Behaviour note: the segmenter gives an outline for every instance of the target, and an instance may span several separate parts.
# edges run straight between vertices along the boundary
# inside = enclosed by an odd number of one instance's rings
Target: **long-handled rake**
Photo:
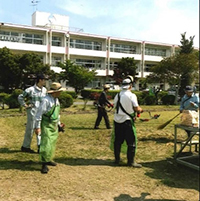
[[[160,130],[164,128],[170,123],[171,123],[171,121],[177,117],[177,116],[181,114],[182,113],[179,113],[172,118],[163,124],[157,127],[158,130]]]

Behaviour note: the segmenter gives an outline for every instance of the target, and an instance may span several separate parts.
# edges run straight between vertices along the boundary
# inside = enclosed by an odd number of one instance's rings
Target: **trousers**
[[[27,111],[27,119],[26,128],[24,136],[23,144],[22,146],[26,148],[30,148],[32,139],[33,137],[35,126],[35,116],[32,112],[31,114],[31,110],[29,108]],[[36,135],[37,144],[39,147],[41,140],[41,135]]]
[[[120,160],[120,156],[121,146],[125,140],[128,147],[127,150],[127,162],[128,164],[132,164],[134,161],[136,145],[135,142],[135,135],[132,126],[131,120],[124,121],[126,122],[120,123],[114,122],[115,128],[115,134],[114,149],[115,161],[119,162]]]
[[[106,112],[105,108],[101,107],[98,107],[98,115],[95,123],[95,127],[98,127],[102,119],[102,116],[104,118],[105,122],[107,128],[110,128],[110,124],[109,119],[107,114],[107,110]]]

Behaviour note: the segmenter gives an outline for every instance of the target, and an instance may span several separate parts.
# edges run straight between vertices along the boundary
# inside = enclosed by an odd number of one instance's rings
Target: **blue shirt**
[[[193,94],[192,95],[189,99],[189,95],[188,97],[186,93],[181,100],[180,109],[180,111],[185,110],[193,110],[197,111],[199,107],[199,97],[197,95]],[[192,103],[191,102],[195,103],[195,104],[194,106],[190,104]]]

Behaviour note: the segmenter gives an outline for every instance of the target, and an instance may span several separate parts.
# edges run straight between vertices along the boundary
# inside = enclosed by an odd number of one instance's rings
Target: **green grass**
[[[93,129],[97,114],[93,106],[87,106],[85,111],[82,110],[83,105],[76,105],[66,109],[62,109],[61,116],[61,121],[66,124],[65,132],[59,134],[55,159],[58,164],[56,167],[50,167],[50,172],[46,175],[40,174],[41,165],[37,154],[20,153],[20,149],[23,139],[26,120],[26,116],[24,112],[21,114],[16,110],[0,110],[0,165],[1,179],[0,188],[5,190],[0,192],[0,200],[20,200],[27,201],[42,200],[91,201],[136,201],[146,194],[146,200],[156,201],[157,200],[170,201],[187,200],[194,201],[198,200],[199,181],[198,172],[181,165],[177,165],[173,159],[174,124],[180,123],[180,116],[173,120],[164,130],[157,130],[157,127],[176,115],[178,112],[178,106],[142,106],[145,112],[141,114],[141,118],[149,118],[149,109],[152,115],[160,114],[160,118],[142,122],[137,118],[136,123],[138,142],[138,148],[136,160],[143,165],[143,169],[134,169],[126,167],[126,155],[121,153],[122,161],[121,166],[117,167],[113,165],[114,154],[109,148],[111,130],[106,129],[103,119],[98,130]],[[184,131],[180,131],[179,136],[179,140],[183,140],[187,137]],[[36,139],[34,135],[32,143],[32,148],[36,151]],[[113,122],[113,110],[109,114],[110,121]]]

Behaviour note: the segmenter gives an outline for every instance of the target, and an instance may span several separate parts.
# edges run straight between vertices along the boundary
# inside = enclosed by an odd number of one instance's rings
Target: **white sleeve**
[[[131,102],[132,100],[133,107],[138,107],[139,106],[138,103],[137,96],[136,95],[132,93],[131,98]]]
[[[27,103],[25,103],[25,98],[29,96],[30,96],[31,92],[31,88],[28,88],[24,90],[23,93],[18,96],[18,101],[21,106],[23,106]]]
[[[40,105],[38,110],[37,111],[35,119],[36,117],[36,123],[35,128],[40,128],[41,125],[42,115],[46,113],[47,111],[48,113],[48,101],[45,99],[44,98]]]

